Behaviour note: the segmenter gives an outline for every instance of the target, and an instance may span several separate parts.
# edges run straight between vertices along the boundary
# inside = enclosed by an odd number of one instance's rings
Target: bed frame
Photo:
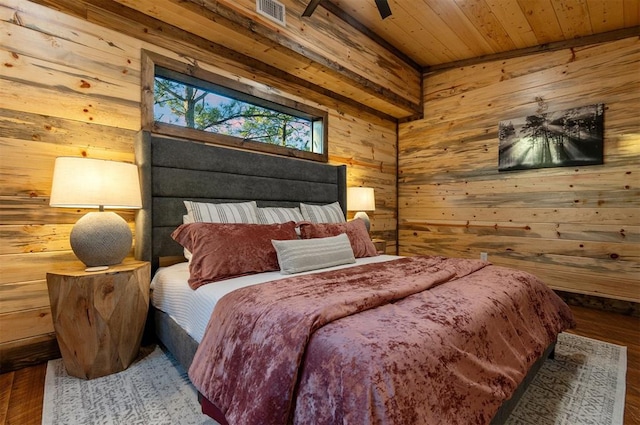
[[[159,266],[163,258],[182,258],[183,248],[170,237],[171,232],[182,223],[182,216],[187,213],[182,201],[189,200],[204,202],[238,202],[254,200],[261,206],[296,206],[301,202],[316,204],[325,204],[337,201],[346,212],[346,167],[233,149],[196,142],[154,135],[147,132],[140,132],[135,145],[135,155],[140,171],[143,205],[136,218],[136,247],[135,254],[137,259],[152,262],[152,275]],[[166,314],[151,307],[153,327],[160,343],[167,348],[187,371],[196,352],[198,344]],[[546,358],[553,355],[555,344],[550,345],[534,365],[511,399],[504,402],[491,424],[504,423]],[[221,418],[212,417],[222,423]]]

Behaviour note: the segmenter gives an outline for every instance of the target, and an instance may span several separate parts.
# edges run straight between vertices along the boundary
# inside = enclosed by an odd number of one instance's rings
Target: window
[[[196,72],[192,69],[187,70],[188,74],[175,69],[187,65],[174,63],[168,59],[160,65],[154,54],[153,67],[153,98],[152,116],[142,121],[152,122],[150,130],[154,132],[254,150],[327,162],[327,113],[270,93],[258,93],[255,88],[200,70]]]

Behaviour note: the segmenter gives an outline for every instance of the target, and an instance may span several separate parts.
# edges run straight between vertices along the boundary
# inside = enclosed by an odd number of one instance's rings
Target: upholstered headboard
[[[258,206],[296,206],[300,203],[323,204],[339,201],[342,208],[346,212],[346,166],[336,166],[309,161],[245,151],[155,135],[147,132],[140,132],[135,145],[136,160],[140,169],[143,205],[136,218],[136,259],[151,261],[153,270],[157,269],[160,257],[182,256],[182,247],[169,236],[173,230],[182,223],[182,217],[186,212],[183,201],[188,200],[219,203],[257,200]]]

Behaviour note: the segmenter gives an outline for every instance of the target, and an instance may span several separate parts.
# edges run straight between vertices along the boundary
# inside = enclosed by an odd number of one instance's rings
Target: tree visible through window
[[[218,88],[205,88],[156,74],[154,88],[154,117],[155,121],[228,136],[309,152],[322,154],[324,145],[323,140],[324,135],[322,117],[313,117],[306,113],[258,99],[251,103],[252,96],[241,93],[234,93],[232,89]]]

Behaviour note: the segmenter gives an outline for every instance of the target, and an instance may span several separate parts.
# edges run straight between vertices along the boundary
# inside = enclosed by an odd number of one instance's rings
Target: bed
[[[461,261],[436,257],[405,259],[392,256],[361,257],[355,262],[316,272],[303,273],[303,277],[285,276],[276,271],[241,277],[237,288],[223,288],[229,281],[202,286],[194,290],[179,289],[168,297],[169,301],[162,301],[161,292],[172,294],[172,290],[154,282],[154,295],[153,321],[158,339],[189,372],[197,388],[206,394],[200,398],[204,411],[222,424],[231,423],[320,423],[320,413],[316,414],[313,409],[323,412],[334,410],[353,411],[358,409],[347,406],[347,400],[356,404],[359,388],[336,389],[334,396],[325,393],[334,381],[320,382],[324,375],[339,374],[348,368],[314,370],[314,365],[329,361],[322,344],[332,344],[339,338],[346,338],[359,325],[363,328],[358,335],[370,334],[370,323],[377,323],[373,311],[388,315],[381,321],[396,320],[411,311],[423,309],[425,303],[436,303],[444,293],[454,291],[450,275],[461,281],[454,285],[470,293],[481,286],[475,276],[484,275],[493,279],[499,274],[508,274],[513,282],[529,279],[528,275],[469,260]],[[183,258],[184,248],[170,236],[182,224],[185,212],[184,201],[196,201],[206,203],[220,203],[256,201],[259,207],[295,207],[302,203],[321,205],[336,203],[346,212],[346,167],[323,164],[218,147],[194,142],[156,136],[142,131],[136,143],[136,159],[139,165],[143,194],[143,208],[136,219],[136,258],[151,261],[154,272],[164,263]],[[256,297],[243,291],[264,290],[258,297],[261,301],[272,295],[275,299],[283,298],[282,287],[286,284],[286,291],[295,292],[292,285],[300,283],[302,289],[295,289],[304,299],[307,295],[304,291],[317,286],[316,279],[329,279],[333,272],[334,279],[345,280],[343,268],[367,278],[372,274],[368,269],[375,269],[379,279],[387,270],[391,274],[401,274],[416,268],[417,264],[440,273],[447,267],[452,267],[457,271],[432,282],[423,283],[425,288],[415,289],[399,298],[394,295],[385,302],[384,306],[370,305],[363,310],[343,312],[344,306],[328,308],[333,312],[340,310],[340,315],[319,329],[313,326],[299,337],[306,344],[292,357],[300,359],[292,376],[284,379],[279,375],[274,375],[275,382],[286,382],[284,393],[290,393],[290,399],[279,410],[284,412],[270,420],[266,410],[257,408],[252,420],[242,410],[251,410],[238,405],[243,390],[249,399],[256,400],[255,388],[238,388],[243,378],[246,387],[257,381],[265,381],[262,390],[265,394],[269,387],[267,383],[272,374],[250,375],[231,380],[216,390],[199,378],[205,372],[213,374],[208,379],[215,381],[226,373],[221,364],[229,365],[229,370],[236,366],[243,376],[246,367],[233,364],[233,357],[222,349],[215,353],[217,347],[225,347],[220,341],[229,341],[234,334],[221,334],[222,330],[210,324],[206,329],[201,318],[188,325],[191,313],[175,313],[168,305],[171,299],[188,299],[187,304],[191,310],[212,311],[215,300],[228,307],[215,307],[216,315],[228,308],[234,309],[246,299]],[[495,388],[488,391],[489,396],[473,396],[473,405],[464,407],[471,412],[481,406],[471,422],[468,416],[455,417],[455,411],[464,409],[451,405],[456,395],[443,396],[443,391],[430,397],[430,403],[447,404],[447,413],[440,417],[451,423],[503,423],[538,369],[553,350],[557,333],[573,325],[570,310],[550,292],[543,294],[555,310],[545,311],[544,315],[554,315],[553,324],[545,323],[538,332],[539,341],[531,348],[522,348],[526,353],[526,369],[520,370],[511,363],[506,378],[499,372],[493,378],[497,386],[507,388],[496,392]],[[410,420],[414,423],[427,423],[430,417],[419,398],[419,406],[408,406],[400,391],[398,382],[382,391],[391,391],[383,402],[375,401],[380,395],[380,385],[375,392],[370,389],[361,400],[383,409],[399,409],[417,416]],[[154,280],[184,280],[189,274],[187,263],[162,268]],[[363,373],[358,381],[368,380],[367,371],[374,364],[354,356],[350,364],[354,374]],[[384,412],[367,413],[366,423],[400,423]],[[497,331],[495,336],[486,326],[476,345],[489,344],[504,337]],[[487,393],[486,386],[467,381],[464,385],[468,394]],[[410,334],[412,328],[407,328],[401,335],[393,335],[387,342],[395,347],[406,345],[402,340],[404,334]],[[213,295],[214,302],[201,300],[196,293],[214,289],[222,292]],[[502,304],[500,297],[512,297],[505,289],[494,289],[493,304]],[[425,382],[417,384],[419,393],[426,393],[436,387],[435,378],[432,384]],[[400,382],[398,375],[412,373],[411,368],[396,372],[384,379]],[[246,362],[263,362],[264,355],[247,353]],[[477,358],[456,354],[468,364],[482,363]],[[342,416],[340,421],[346,423],[364,423],[362,417],[348,419]],[[403,326],[413,320],[409,315],[394,326]],[[336,417],[322,417],[323,423],[336,423]],[[378,283],[368,281],[366,285],[356,283],[367,290]],[[389,294],[380,289],[385,294],[378,293],[368,298],[384,298]],[[456,352],[455,347],[442,338],[444,346]],[[405,405],[389,407],[389,400]],[[249,303],[248,310],[264,307]],[[209,362],[206,358],[217,355],[218,360]],[[505,333],[520,333],[518,329],[509,329]],[[231,326],[240,330],[242,321]],[[320,388],[321,394],[314,394],[314,387]],[[278,359],[275,352],[273,362],[289,360]],[[350,380],[342,377],[339,386]],[[305,321],[305,313],[301,313],[299,321]],[[255,367],[263,370],[270,367],[261,365]],[[350,322],[354,323],[341,328],[341,324]],[[274,401],[268,401],[263,407],[272,405]],[[283,341],[273,340],[276,347]],[[355,287],[349,293],[357,292],[359,288]],[[288,326],[286,321],[276,326]],[[234,350],[243,343],[237,341]],[[255,279],[266,282],[258,285]],[[353,302],[360,308],[361,301]],[[414,376],[411,381],[421,381]],[[358,325],[356,318],[363,318]],[[321,294],[319,298],[331,298]],[[535,308],[547,308],[546,304]],[[516,316],[520,313],[511,308]],[[441,365],[440,370],[450,367]],[[270,332],[277,337],[279,332]]]

